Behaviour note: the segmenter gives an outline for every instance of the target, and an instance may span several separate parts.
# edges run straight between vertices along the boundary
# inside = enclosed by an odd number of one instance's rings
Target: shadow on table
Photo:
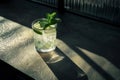
[[[84,58],[87,63],[89,63],[89,65],[91,65],[93,69],[94,69],[107,80],[115,80],[109,73],[102,69],[102,66],[101,68],[102,65],[100,66],[97,64],[90,58],[77,48],[72,46],[71,49],[72,49],[77,53],[83,58]],[[92,74],[94,74],[93,72]]]
[[[91,42],[83,38],[72,38],[72,36],[69,37],[65,39],[62,40],[66,43],[66,45],[70,47],[70,49],[71,49],[81,57],[85,60],[86,64],[87,63],[95,70],[104,78],[107,80],[115,80],[118,78],[114,76],[117,76],[119,71],[116,71],[120,69],[118,67],[113,64],[111,64],[115,62],[112,62],[113,60],[111,62],[108,60],[111,60],[109,56],[114,54],[112,52],[108,55],[106,51],[107,48],[105,44],[104,46],[100,43],[98,43],[98,45]],[[85,50],[83,51],[87,51],[85,53],[80,49],[78,48],[82,48]],[[113,55],[117,57],[115,58],[119,58],[115,55],[117,54]],[[96,59],[97,61],[97,62],[95,61]],[[79,42],[74,42],[77,41]],[[93,74],[95,73],[90,73]],[[89,38],[88,36],[87,38]],[[110,66],[112,67],[109,67]]]
[[[65,55],[63,54],[65,53],[61,52],[57,47],[56,50],[48,53],[47,54],[45,53],[40,53],[41,58],[42,57],[49,67],[57,77],[59,80],[88,80],[87,75],[82,71],[84,70],[82,70],[76,65]]]
[[[0,80],[36,80],[34,79],[29,76],[14,68],[8,64],[1,60],[0,61]]]

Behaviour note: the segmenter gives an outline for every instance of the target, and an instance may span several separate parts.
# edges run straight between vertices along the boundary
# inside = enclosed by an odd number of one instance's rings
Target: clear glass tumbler
[[[32,23],[32,28],[34,32],[34,41],[35,47],[38,52],[48,52],[53,51],[56,47],[56,35],[57,31],[56,30],[57,24],[51,25],[49,25],[51,26],[46,29],[43,29],[40,24],[39,22],[41,19],[36,19],[38,20],[34,20]],[[35,31],[36,28],[37,31]],[[41,18],[43,19],[45,18]]]

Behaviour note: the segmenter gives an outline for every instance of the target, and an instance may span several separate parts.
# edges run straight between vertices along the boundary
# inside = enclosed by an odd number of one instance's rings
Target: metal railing
[[[67,10],[70,10],[75,12],[76,13],[85,15],[83,14],[85,14],[92,17],[92,16],[100,19],[105,19],[109,21],[113,22],[117,24],[120,24],[120,0],[63,0],[65,1],[64,5]]]
[[[59,0],[29,0],[32,1],[43,4],[48,5],[53,7],[57,7],[58,1]]]
[[[70,11],[74,13],[75,13],[85,16],[96,18],[101,19],[105,21],[112,22],[115,24],[119,24],[120,26],[120,0],[32,0],[40,3],[46,4],[50,6],[57,7],[55,8],[60,8],[60,10],[63,9]],[[61,3],[60,5],[57,3]],[[63,1],[65,2],[62,2]],[[61,5],[62,4],[64,5]]]

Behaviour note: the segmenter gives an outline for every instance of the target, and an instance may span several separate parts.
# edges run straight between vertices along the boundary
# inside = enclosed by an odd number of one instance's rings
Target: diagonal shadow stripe
[[[108,75],[110,74],[105,71],[98,65],[92,60],[82,52],[77,48],[73,46],[70,46],[71,50],[72,49],[77,53],[79,53],[77,54],[83,57],[81,58],[84,58],[86,62],[88,62],[95,70],[99,72],[99,74],[100,74],[107,80],[116,80],[110,75]]]

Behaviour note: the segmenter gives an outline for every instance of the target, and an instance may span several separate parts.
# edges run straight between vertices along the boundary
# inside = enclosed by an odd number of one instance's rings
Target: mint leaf
[[[55,19],[56,15],[56,12],[52,12],[54,13],[49,14],[51,13],[48,13],[46,19],[47,17],[48,23],[52,23],[50,22]]]
[[[43,29],[47,23],[48,25],[48,23],[47,19],[43,19],[39,21],[39,25],[40,24]]]
[[[52,12],[54,13],[49,14],[51,13],[46,14],[46,17],[38,22],[40,23],[40,24],[43,29],[43,30],[48,29],[46,28],[51,26],[49,25],[53,25],[61,21],[59,18],[56,18],[56,12]]]

